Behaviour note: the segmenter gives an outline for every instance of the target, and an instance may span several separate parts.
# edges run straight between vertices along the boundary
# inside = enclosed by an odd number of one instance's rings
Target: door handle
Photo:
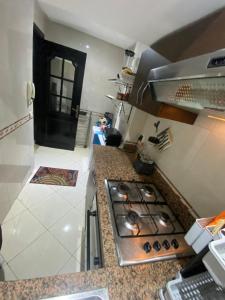
[[[87,237],[87,242],[86,255],[87,259],[86,266],[87,271],[90,270],[91,266],[91,229],[90,224],[91,226],[90,219],[92,217],[96,217],[98,212],[94,211],[87,210],[87,223],[86,227]],[[98,260],[98,266],[100,263],[100,257]],[[95,262],[94,260],[94,265],[96,265]]]
[[[87,260],[86,265],[87,271],[90,270],[90,210],[87,210],[87,230],[86,228],[87,232],[87,245],[86,252]]]
[[[76,108],[72,108],[72,111],[76,112],[75,113],[75,118],[77,119],[79,116],[79,105],[76,105]]]

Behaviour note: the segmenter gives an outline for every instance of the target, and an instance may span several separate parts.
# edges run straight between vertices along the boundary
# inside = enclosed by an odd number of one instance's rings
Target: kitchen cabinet
[[[170,63],[166,58],[159,54],[155,51],[150,48],[145,50],[142,54],[137,72],[132,91],[129,97],[128,102],[139,109],[158,117],[169,119],[190,124],[193,124],[197,116],[197,114],[186,110],[163,103],[155,101],[151,92],[150,86],[148,83],[149,77],[149,73],[151,69],[165,65]]]

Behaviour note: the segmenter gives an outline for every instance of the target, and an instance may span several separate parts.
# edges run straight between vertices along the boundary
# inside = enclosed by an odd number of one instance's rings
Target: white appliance
[[[162,300],[225,300],[225,293],[224,289],[217,285],[214,281],[211,275],[207,271],[184,279],[178,272],[176,279],[169,281],[164,289],[160,289],[159,294],[159,298]]]
[[[211,242],[209,245],[209,251],[203,258],[203,262],[205,266],[206,267],[216,283],[224,288],[225,288],[225,238],[219,240]]]

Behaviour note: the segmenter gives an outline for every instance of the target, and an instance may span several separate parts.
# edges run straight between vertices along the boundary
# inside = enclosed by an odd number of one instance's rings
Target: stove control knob
[[[162,244],[162,245],[167,251],[170,247],[170,242],[169,244],[168,240],[164,240]]]
[[[151,246],[149,242],[146,242],[143,247],[144,251],[147,253],[149,253],[151,250]]]
[[[153,245],[153,247],[157,252],[160,251],[161,247],[160,243],[157,241],[155,241]]]
[[[171,242],[171,244],[175,249],[179,248],[179,244],[177,240],[175,239],[174,238]]]

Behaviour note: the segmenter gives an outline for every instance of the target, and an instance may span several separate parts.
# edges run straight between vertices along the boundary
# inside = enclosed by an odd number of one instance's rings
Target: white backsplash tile
[[[1,224],[3,220],[7,214],[9,209],[17,197],[26,181],[32,169],[33,165],[33,141],[32,136],[30,131],[33,126],[32,121],[30,121],[0,141],[0,154],[1,158],[0,165],[0,221]]]
[[[32,81],[32,43],[33,21],[33,0],[25,0],[17,1],[9,0],[1,2],[0,18],[1,22],[0,31],[1,46],[0,67],[0,130],[27,116],[33,107],[27,107],[26,94],[26,81]],[[0,224],[1,224],[9,209],[15,200],[27,178],[33,166],[33,119],[11,132],[0,140]]]
[[[1,129],[16,121],[27,114],[27,103],[25,98],[26,94],[26,87],[25,82],[32,81],[32,43],[33,21],[33,1],[28,0],[16,1],[10,0],[1,2],[0,18],[1,22],[0,36],[1,44],[0,71],[0,108],[1,106],[0,115],[0,129]]]
[[[150,146],[149,150],[153,159],[165,174],[197,212],[201,216],[208,216],[216,214],[225,209],[224,199],[225,191],[224,177],[225,163],[224,148],[225,150],[225,123],[220,121],[213,121],[204,115],[200,115],[195,125],[189,125],[161,118],[160,131],[170,126],[174,137],[174,141],[172,146],[163,152],[158,152],[154,146]],[[146,140],[151,135],[155,135],[154,128],[154,122],[159,119],[148,114],[147,120],[141,133],[146,136]]]

